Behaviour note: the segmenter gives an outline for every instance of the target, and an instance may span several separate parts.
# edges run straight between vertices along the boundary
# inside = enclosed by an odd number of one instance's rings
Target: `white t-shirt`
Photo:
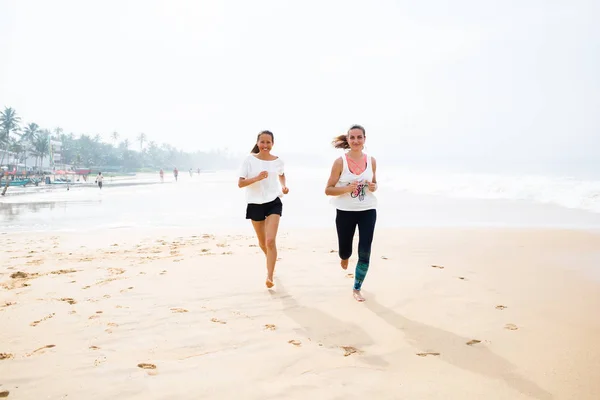
[[[246,191],[246,199],[248,204],[263,204],[274,200],[278,197],[283,197],[283,192],[279,180],[279,176],[284,174],[284,162],[279,158],[269,161],[261,160],[251,154],[244,160],[240,169],[239,176],[243,178],[248,179],[258,176],[261,171],[268,171],[268,177],[245,187]]]

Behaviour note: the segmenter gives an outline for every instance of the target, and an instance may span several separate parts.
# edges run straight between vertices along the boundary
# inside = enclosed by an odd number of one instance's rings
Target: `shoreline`
[[[60,397],[89,398],[238,398],[241,389],[251,398],[354,398],[367,396],[379,398],[536,399],[596,399],[600,393],[600,349],[592,345],[600,334],[600,278],[600,248],[600,233],[563,229],[449,228],[376,228],[370,269],[363,288],[367,302],[360,304],[352,300],[350,274],[356,261],[356,246],[347,271],[340,270],[334,228],[326,229],[282,229],[278,238],[279,258],[273,291],[264,289],[264,261],[250,227],[225,233],[207,229],[132,229],[88,233],[15,233],[0,235],[5,241],[0,278],[0,315],[4,328],[0,333],[1,353],[11,355],[0,362],[1,389],[18,398]],[[143,363],[156,365],[155,370],[137,367]],[[29,275],[11,278],[18,271]]]

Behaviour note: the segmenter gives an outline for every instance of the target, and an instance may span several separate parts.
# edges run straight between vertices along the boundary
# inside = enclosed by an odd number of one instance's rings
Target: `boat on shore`
[[[9,180],[9,186],[24,186],[32,182],[31,179],[21,179],[17,180]],[[0,183],[0,187],[4,187],[6,185],[6,181],[5,180],[1,180]]]

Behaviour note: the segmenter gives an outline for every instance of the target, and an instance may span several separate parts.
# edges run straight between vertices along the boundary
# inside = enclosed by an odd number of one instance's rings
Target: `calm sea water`
[[[398,168],[379,172],[380,189],[377,193],[379,199],[378,227],[508,226],[525,227],[561,227],[591,229],[600,229],[600,181],[534,176],[507,176],[484,174],[465,174],[416,171]],[[104,188],[100,190],[95,186],[60,187],[49,190],[41,188],[30,189],[28,194],[19,194],[20,188],[10,188],[10,195],[0,200],[0,228],[3,232],[24,231],[80,231],[110,228],[141,227],[196,227],[200,230],[221,229],[234,229],[250,225],[245,218],[244,190],[237,187],[237,171],[219,171],[212,173],[193,174],[181,173],[177,183],[170,174],[166,174],[165,183],[160,183],[157,175],[142,175],[129,179],[130,183],[149,183],[145,185],[127,186],[125,181],[106,179]],[[288,168],[287,173],[290,194],[284,197],[284,212],[281,228],[333,227],[335,211],[324,194],[324,187],[329,171],[324,168]]]

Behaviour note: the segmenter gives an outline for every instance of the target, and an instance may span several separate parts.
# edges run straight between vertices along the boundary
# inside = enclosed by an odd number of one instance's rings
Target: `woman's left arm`
[[[285,174],[280,174],[279,177],[279,181],[281,185],[283,194],[287,194],[289,191],[289,190],[286,185],[286,178]]]
[[[377,186],[376,169],[376,162],[375,158],[372,157],[371,160],[372,164],[373,176],[372,180],[369,182],[368,183],[369,190],[374,193],[377,189],[378,185]]]

